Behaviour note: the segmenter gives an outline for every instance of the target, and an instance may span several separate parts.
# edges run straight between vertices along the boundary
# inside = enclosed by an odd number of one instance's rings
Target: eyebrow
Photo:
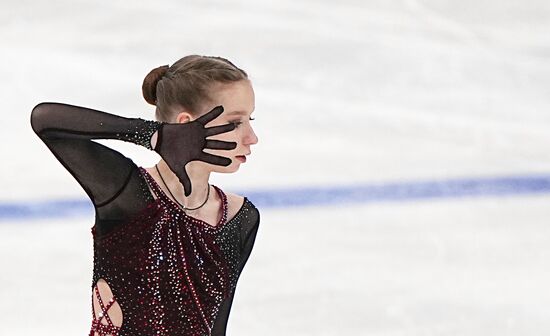
[[[241,115],[245,115],[249,114],[245,111],[240,111],[240,110],[238,111],[233,111],[228,113],[228,115],[237,115],[237,114]]]

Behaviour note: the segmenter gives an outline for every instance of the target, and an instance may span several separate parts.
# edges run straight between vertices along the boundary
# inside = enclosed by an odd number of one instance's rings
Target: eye
[[[241,126],[242,122],[238,121],[233,121],[235,122],[230,122],[235,125],[235,128],[238,128],[240,124]]]
[[[235,125],[235,128],[237,128],[244,122],[240,121],[236,120],[237,121],[231,121],[231,123]],[[250,122],[251,121],[255,120],[255,118],[249,118]]]

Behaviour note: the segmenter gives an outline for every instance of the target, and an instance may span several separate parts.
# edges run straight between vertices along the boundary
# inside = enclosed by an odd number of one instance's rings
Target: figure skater
[[[87,108],[57,103],[41,103],[34,108],[31,115],[32,128],[60,162],[75,178],[92,201],[95,211],[95,222],[92,228],[94,252],[91,336],[118,335],[224,335],[238,279],[254,245],[260,216],[257,208],[245,197],[223,191],[209,182],[210,172],[235,173],[258,141],[250,122],[256,104],[252,85],[246,73],[224,58],[192,55],[179,60],[171,66],[162,66],[151,71],[144,80],[142,88],[145,100],[156,107],[156,121],[123,117]],[[116,139],[135,143],[158,153],[162,159],[153,167],[142,168],[117,151],[98,143],[93,139]]]

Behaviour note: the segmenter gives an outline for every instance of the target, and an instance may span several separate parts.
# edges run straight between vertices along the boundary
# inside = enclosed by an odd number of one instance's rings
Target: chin
[[[220,166],[216,167],[213,171],[219,173],[234,173],[238,171],[240,166],[241,165],[233,163],[228,166],[224,167]]]

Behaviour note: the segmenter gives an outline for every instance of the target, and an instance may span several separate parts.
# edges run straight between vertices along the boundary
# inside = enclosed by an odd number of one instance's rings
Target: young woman
[[[95,223],[92,229],[94,241],[94,265],[92,287],[92,324],[90,335],[224,335],[237,281],[252,250],[259,224],[259,211],[246,197],[224,192],[208,182],[211,172],[230,173],[237,171],[258,141],[250,122],[255,105],[253,88],[245,72],[224,58],[192,55],[184,57],[172,65],[156,68],[146,76],[142,88],[146,101],[156,106],[156,121],[122,117],[86,108],[56,103],[41,103],[32,110],[31,121],[33,129],[67,170],[74,176],[90,198],[96,211]],[[158,153],[162,159],[154,167],[142,168],[117,151],[93,141],[93,139],[116,139],[136,143]]]

